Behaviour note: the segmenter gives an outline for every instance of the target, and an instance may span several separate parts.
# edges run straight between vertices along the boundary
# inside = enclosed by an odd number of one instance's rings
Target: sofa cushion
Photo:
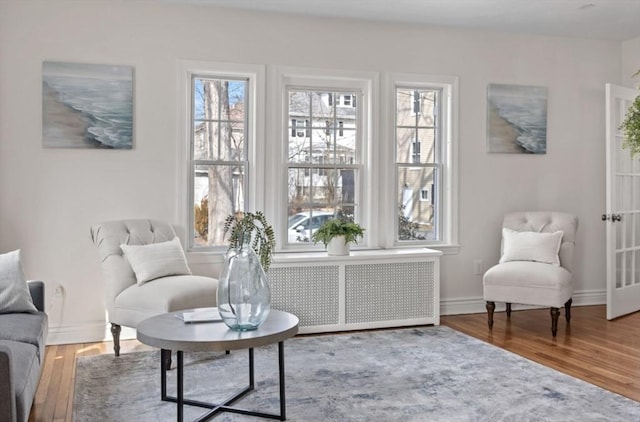
[[[122,244],[121,248],[127,260],[131,266],[136,276],[137,283],[141,285],[147,282],[161,277],[177,275],[190,275],[191,271],[187,263],[186,257],[182,248],[179,238],[175,237],[171,241],[144,245],[132,245]]]
[[[17,314],[0,314],[0,339],[26,343],[33,345],[37,348],[37,355],[40,363],[42,363],[45,349],[48,325],[48,318],[46,313],[42,312],[38,312],[33,314],[15,313]]]
[[[15,396],[17,421],[26,421],[30,412],[31,407],[38,385],[40,377],[41,369],[37,356],[37,347],[31,344],[8,340],[0,339],[0,354],[9,355],[10,367],[10,382],[12,383]]]
[[[38,312],[33,303],[24,274],[21,261],[21,254],[20,249],[6,254],[0,254],[0,314],[19,312]]]

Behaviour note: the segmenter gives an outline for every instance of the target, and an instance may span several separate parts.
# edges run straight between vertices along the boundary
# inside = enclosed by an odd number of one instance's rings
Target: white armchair
[[[143,320],[162,313],[192,308],[216,306],[217,279],[208,277],[192,275],[187,263],[173,227],[165,222],[142,219],[104,222],[91,227],[91,238],[98,249],[105,285],[105,302],[113,338],[115,355],[119,356],[120,346],[119,341],[121,326],[136,327]],[[128,249],[127,257],[124,256],[122,245],[133,247]],[[134,248],[143,245],[156,245],[151,248]]]
[[[552,321],[551,327],[552,335],[556,336],[560,308],[564,306],[566,322],[570,322],[573,287],[573,257],[578,220],[576,216],[570,214],[557,212],[514,212],[505,215],[503,222],[503,232],[500,262],[485,273],[483,279],[483,292],[488,314],[488,327],[492,329],[495,306],[495,302],[506,302],[506,315],[510,319],[512,303],[549,307]]]

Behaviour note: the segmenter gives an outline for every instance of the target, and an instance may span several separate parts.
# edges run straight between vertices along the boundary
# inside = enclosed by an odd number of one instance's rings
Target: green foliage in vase
[[[632,157],[640,153],[640,95],[638,95],[630,106],[620,127],[624,134],[625,138],[622,144],[622,148],[629,149]],[[632,76],[640,76],[640,70]]]
[[[333,238],[337,236],[344,236],[346,244],[352,242],[357,244],[357,239],[363,237],[365,229],[358,224],[346,219],[334,218],[327,221],[313,233],[312,238],[314,243],[322,242],[326,247],[331,240]]]
[[[224,237],[229,233],[229,249],[238,249],[242,247],[250,246],[258,256],[265,273],[269,269],[275,247],[275,237],[273,229],[262,212],[259,211],[255,213],[247,212],[240,212],[227,216],[225,220],[224,231]]]

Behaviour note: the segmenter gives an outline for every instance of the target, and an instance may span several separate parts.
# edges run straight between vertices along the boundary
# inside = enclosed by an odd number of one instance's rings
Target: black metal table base
[[[275,414],[243,409],[235,407],[231,407],[232,404],[245,396],[255,389],[254,376],[254,352],[253,348],[249,348],[249,385],[246,387],[237,391],[231,396],[220,403],[211,403],[184,398],[183,383],[183,351],[177,351],[177,392],[176,397],[167,395],[166,379],[167,365],[167,353],[170,356],[171,351],[163,349],[161,352],[161,400],[177,403],[177,422],[183,422],[183,415],[184,405],[195,406],[211,410],[194,421],[199,422],[203,422],[211,419],[221,412],[227,412],[259,417],[286,421],[285,400],[284,357],[284,348],[283,341],[278,342],[279,375],[279,392],[280,414]]]

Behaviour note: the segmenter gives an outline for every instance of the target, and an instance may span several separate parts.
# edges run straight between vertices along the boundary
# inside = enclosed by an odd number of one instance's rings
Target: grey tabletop
[[[157,348],[178,351],[221,351],[254,348],[282,341],[294,336],[298,331],[299,320],[296,316],[286,312],[271,309],[268,318],[255,330],[242,332],[229,329],[222,321],[210,322],[186,323],[175,315],[186,311],[171,312],[152,317],[141,322],[137,328],[137,339],[143,343]]]

